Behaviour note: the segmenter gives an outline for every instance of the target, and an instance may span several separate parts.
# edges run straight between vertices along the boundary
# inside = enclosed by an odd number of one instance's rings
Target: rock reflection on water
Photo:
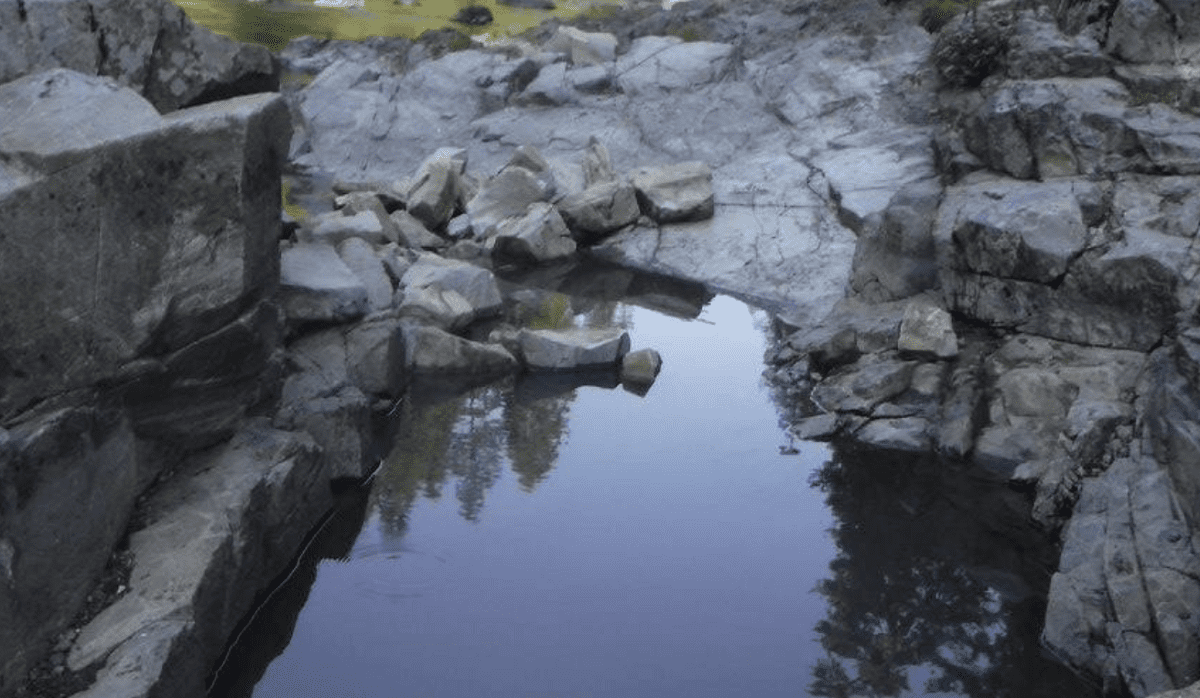
[[[1029,503],[1025,495],[974,477],[964,468],[925,457],[838,447],[833,458],[812,475],[812,485],[822,491],[837,521],[832,533],[839,552],[816,589],[828,602],[827,616],[815,626],[826,656],[813,665],[810,695],[835,697],[949,694],[975,698],[1093,696],[1100,694],[1043,653],[1038,641],[1049,581],[1057,560],[1057,551],[1028,517]]]

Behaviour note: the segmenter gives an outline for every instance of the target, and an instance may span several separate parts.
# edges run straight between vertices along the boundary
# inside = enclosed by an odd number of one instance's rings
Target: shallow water
[[[216,695],[474,698],[870,695],[1087,696],[1090,690],[1039,654],[1036,638],[1052,552],[1023,520],[1020,496],[941,465],[788,440],[770,391],[760,377],[768,316],[729,297],[716,296],[692,321],[690,305],[643,283],[638,294],[625,275],[624,292],[673,315],[625,303],[572,298],[571,309],[550,323],[617,324],[628,327],[635,347],[653,346],[664,358],[663,372],[644,398],[618,388],[614,374],[591,374],[575,381],[504,381],[455,396],[413,396],[399,411],[389,451],[368,492],[342,515],[341,543],[317,542],[326,558],[310,565],[278,608],[264,610],[225,669]]]

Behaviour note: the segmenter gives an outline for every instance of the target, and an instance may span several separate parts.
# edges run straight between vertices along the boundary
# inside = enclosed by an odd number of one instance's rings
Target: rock
[[[556,6],[551,0],[499,0],[502,4],[514,7],[539,10],[554,10]]]
[[[713,216],[712,170],[708,165],[698,162],[686,162],[675,165],[641,168],[630,173],[630,180],[637,193],[639,203],[644,213],[659,223],[667,223],[708,219]]]
[[[866,445],[892,450],[912,452],[925,452],[930,448],[931,440],[929,435],[930,425],[927,419],[919,417],[901,417],[903,418],[875,419],[869,421],[854,433],[855,440]]]
[[[332,246],[301,243],[284,249],[281,255],[279,298],[290,323],[319,322],[345,322],[363,316],[369,308],[367,291],[362,282],[343,262]]]
[[[569,370],[592,367],[614,365],[629,351],[630,341],[628,333],[618,328],[604,329],[581,329],[571,328],[560,330],[522,330],[519,337],[521,356],[525,365],[534,370]]]
[[[508,351],[499,346],[475,342],[458,337],[434,327],[405,324],[403,328],[405,366],[414,374],[494,375],[509,372],[517,368],[518,363]]]
[[[605,235],[635,222],[641,213],[633,186],[620,180],[608,180],[593,185],[579,193],[566,196],[556,204],[563,219],[571,230],[575,239],[582,244],[591,244]]]
[[[964,136],[967,147],[990,167],[1022,179],[1044,179],[1079,174],[1104,174],[1127,171],[1174,175],[1200,173],[1200,120],[1156,102],[1129,109],[1130,95],[1120,83],[1108,78],[1053,78],[1044,80],[1012,81],[998,88],[969,121]]]
[[[573,65],[580,66],[599,66],[614,61],[616,56],[617,40],[613,34],[600,32],[590,33],[568,26],[559,26],[543,47],[548,51],[566,54]]]
[[[819,407],[827,412],[848,412],[868,414],[879,404],[904,392],[909,387],[917,362],[900,360],[882,355],[867,355],[852,364],[841,369],[823,380],[813,389],[812,399]]]
[[[804,440],[826,440],[832,438],[837,432],[839,428],[839,420],[838,415],[831,413],[825,413],[801,419],[789,428],[789,432],[797,438]]]
[[[449,246],[449,242],[428,230],[422,222],[403,209],[389,213],[390,219],[396,224],[402,244],[409,248],[418,249],[436,250],[443,249]]]
[[[391,317],[384,316],[367,319],[349,328],[345,333],[346,363],[349,382],[368,395],[399,396],[408,381],[404,371],[403,342],[398,321]]]
[[[5,361],[0,417],[38,397],[85,386],[111,374],[141,353],[174,351],[232,321],[257,301],[273,293],[279,272],[280,170],[290,134],[286,104],[276,95],[254,95],[156,117],[153,108],[138,96],[106,80],[57,69],[0,86],[0,154],[0,226],[5,236],[5,253],[0,259],[0,310],[6,338],[0,342]],[[94,97],[111,121],[78,107]]]
[[[937,286],[938,281],[933,232],[933,226],[942,195],[942,186],[934,179],[915,182],[896,192],[889,202],[878,226],[865,226],[858,238],[850,283],[853,290],[865,301],[880,302],[906,298]]]
[[[1137,63],[1170,62],[1176,58],[1176,41],[1173,19],[1163,6],[1149,0],[1119,0],[1111,18],[1106,50],[1125,61]]]
[[[338,245],[338,253],[344,263],[362,284],[366,291],[368,313],[379,311],[390,307],[395,289],[374,249],[371,244],[359,238],[350,238]]]
[[[401,281],[405,295],[400,307],[401,313],[429,319],[441,326],[451,329],[461,329],[477,319],[498,314],[504,304],[495,279],[490,271],[465,262],[445,259],[426,253],[408,268]]]
[[[312,229],[301,228],[300,241],[335,246],[350,238],[357,238],[378,245],[391,241],[386,234],[381,220],[374,212],[365,211],[352,215],[345,215],[340,210],[315,216]]]
[[[567,78],[567,63],[552,63],[542,68],[535,79],[530,83],[518,97],[518,102],[523,105],[547,107],[566,105],[577,101],[578,97],[572,85]]]
[[[1096,40],[1086,34],[1064,35],[1053,21],[1038,17],[1033,11],[1024,11],[1018,19],[1010,40],[1004,63],[1007,76],[1012,79],[1035,79],[1059,77],[1083,78],[1108,76],[1113,68],[1113,59],[1103,52]]]
[[[632,391],[644,395],[653,384],[661,369],[662,363],[661,355],[653,349],[642,349],[625,354],[621,361],[621,368],[620,379],[623,386]]]
[[[615,76],[611,67],[606,65],[591,65],[569,69],[566,74],[566,79],[573,89],[584,94],[605,94],[613,89]]]
[[[295,369],[284,381],[279,407],[273,419],[275,428],[306,431],[321,448],[327,463],[330,477],[360,478],[365,476],[367,441],[370,428],[369,404],[366,395],[351,382],[346,339],[341,328],[330,328],[299,339],[288,348],[288,361]],[[360,359],[370,353],[366,348],[367,342],[356,343],[355,357]],[[372,373],[373,366],[361,371],[355,368],[357,376]],[[396,370],[395,376],[403,375],[402,371]]]
[[[0,485],[7,501],[0,517],[0,663],[4,673],[0,685],[6,693],[12,691],[55,636],[70,623],[124,531],[138,491],[141,462],[129,421],[120,411],[107,406],[81,406],[30,416],[21,422],[8,424],[8,442],[0,460]]]
[[[576,244],[557,210],[549,204],[543,202],[530,205],[524,215],[506,220],[498,229],[492,238],[494,242],[493,256],[521,261],[527,263],[542,263],[563,259],[575,253]]]
[[[67,665],[76,670],[99,664],[94,684],[81,695],[90,697],[128,695],[202,695],[205,678],[221,651],[224,641],[252,606],[257,592],[285,569],[308,530],[332,504],[317,447],[307,437],[253,425],[224,447],[197,456],[183,467],[184,476],[172,480],[147,503],[149,525],[133,534],[129,542],[134,564],[127,592],[82,629],[71,649]],[[171,651],[184,643],[194,648],[188,652]],[[246,553],[231,558],[232,549]]]
[[[938,451],[955,458],[965,458],[973,448],[976,434],[984,419],[981,408],[984,404],[984,394],[983,347],[969,342],[953,363],[948,381],[946,392],[942,400],[941,411],[934,436]]]
[[[818,324],[795,332],[787,338],[787,345],[797,351],[809,355],[818,369],[825,370],[855,361],[862,355],[891,349],[897,346],[901,325],[907,309],[907,303],[901,302],[878,304],[865,304],[852,299],[847,299],[838,304],[836,308]]]
[[[401,192],[409,213],[431,229],[441,228],[464,203],[466,188],[462,181],[466,165],[466,154],[462,149],[442,148],[425,160],[415,176]]]
[[[932,355],[938,358],[952,358],[958,354],[958,339],[953,329],[951,318],[948,312],[941,308],[928,302],[916,301],[908,304],[900,327],[897,348],[903,352]]]
[[[554,191],[548,191],[545,184],[532,172],[522,167],[508,167],[485,183],[467,205],[466,211],[469,216],[476,235],[486,238],[494,235],[501,222],[511,217],[525,215],[531,205],[549,200]]]
[[[176,5],[158,0],[135,0],[131,2],[105,2],[25,0],[0,9],[0,83],[8,82],[38,71],[59,67],[94,76],[107,76],[138,92],[161,113],[235,96],[279,91],[279,67],[265,47],[239,43],[192,23]]]
[[[645,36],[634,40],[628,51],[616,61],[617,79],[623,92],[630,95],[687,89],[715,80],[726,68],[733,49],[732,45],[709,42],[685,42],[675,37]]]
[[[473,5],[460,9],[454,16],[452,21],[472,26],[485,26],[493,22],[494,18],[492,13],[487,7],[478,5]]]

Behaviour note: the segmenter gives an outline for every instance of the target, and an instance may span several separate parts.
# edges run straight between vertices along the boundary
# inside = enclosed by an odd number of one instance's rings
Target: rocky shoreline
[[[1143,696],[1200,681],[1200,582],[1197,324],[1200,128],[1187,53],[1198,18],[1129,0],[1029,9],[994,3],[932,35],[918,25],[919,8],[876,4],[691,2],[579,28],[550,25],[520,41],[447,53],[437,40],[295,41],[277,58],[193,28],[173,6],[144,0],[145,36],[128,34],[116,6],[24,1],[0,9],[0,215],[4,337],[0,357],[0,695],[198,696],[227,636],[333,502],[328,483],[370,473],[371,412],[393,405],[417,376],[479,380],[505,372],[621,365],[628,390],[648,390],[660,365],[652,349],[632,352],[628,334],[557,328],[560,295],[498,283],[496,272],[531,265],[567,277],[580,253],[746,298],[776,313],[780,341],[767,357],[768,377],[795,405],[794,434],[957,459],[1030,496],[1031,518],[1064,543],[1046,614],[1044,643],[1069,666],[1102,682],[1106,692]],[[333,184],[318,212],[301,220],[280,213],[280,176],[288,169]],[[76,616],[115,549],[128,565],[93,618]],[[963,49],[1003,44],[994,62],[964,62]],[[537,316],[550,323],[524,328],[512,318]]]

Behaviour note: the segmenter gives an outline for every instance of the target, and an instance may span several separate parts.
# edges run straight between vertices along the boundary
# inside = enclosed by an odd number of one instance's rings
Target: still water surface
[[[233,661],[226,674],[243,673],[241,689],[220,688],[215,694],[274,697],[543,698],[795,697],[809,695],[1088,696],[1091,690],[1040,655],[1036,638],[1051,552],[1036,550],[1039,533],[1022,529],[1020,502],[1006,504],[994,486],[913,463],[798,442],[794,454],[761,371],[767,315],[719,295],[692,321],[625,304],[603,306],[574,321],[594,325],[598,317],[628,327],[635,347],[652,346],[665,358],[663,372],[644,398],[618,388],[504,382],[439,399],[415,397],[403,408],[399,428],[344,547],[320,561],[281,630],[249,631],[242,644],[278,644],[256,668],[239,669]],[[265,612],[258,625],[279,625]]]

